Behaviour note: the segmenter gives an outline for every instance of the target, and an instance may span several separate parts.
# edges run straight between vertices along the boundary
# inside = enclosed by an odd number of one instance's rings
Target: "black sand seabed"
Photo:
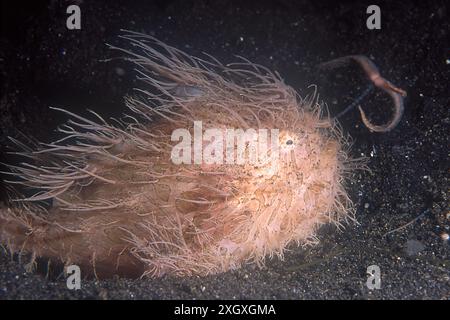
[[[84,114],[87,107],[105,115],[119,115],[124,109],[122,97],[136,85],[131,66],[123,61],[100,61],[114,55],[103,43],[116,43],[121,28],[149,33],[172,45],[195,55],[207,52],[225,62],[232,62],[234,53],[278,71],[302,96],[312,92],[306,87],[312,83],[318,84],[321,97],[328,105],[331,114],[336,114],[364,89],[367,82],[357,68],[347,68],[321,75],[314,66],[335,57],[351,54],[364,54],[372,58],[386,78],[408,91],[405,114],[399,126],[388,134],[372,134],[362,125],[356,109],[342,118],[342,127],[353,139],[352,156],[368,156],[371,172],[356,172],[354,183],[348,187],[357,207],[358,224],[349,224],[343,232],[327,226],[321,230],[319,245],[309,248],[291,247],[284,260],[268,259],[265,267],[246,266],[239,270],[213,276],[187,278],[84,280],[79,291],[68,291],[64,278],[49,280],[38,274],[29,274],[2,249],[0,256],[0,299],[178,299],[448,299],[450,295],[450,243],[441,239],[441,235],[450,232],[449,202],[449,61],[450,55],[448,6],[445,1],[430,1],[378,3],[382,10],[382,30],[371,31],[366,28],[368,2],[329,4],[317,1],[265,1],[248,3],[217,1],[173,1],[81,1],[82,31],[68,31],[65,27],[65,1],[1,1],[0,66],[1,81],[0,124],[1,161],[12,161],[6,154],[7,135],[18,137],[18,132],[48,142],[52,137],[54,127],[66,118],[47,107],[58,106]],[[391,103],[383,94],[373,94],[362,103],[371,118],[381,124],[389,118]],[[366,267],[375,264],[380,266],[382,275],[381,289],[370,291],[366,286]],[[384,234],[412,221],[409,225],[392,233]]]

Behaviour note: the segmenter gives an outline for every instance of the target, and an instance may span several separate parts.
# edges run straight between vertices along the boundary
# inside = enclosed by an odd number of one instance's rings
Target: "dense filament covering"
[[[43,257],[81,265],[100,276],[114,274],[160,276],[164,274],[185,275],[207,275],[237,268],[248,260],[262,265],[265,257],[276,255],[281,257],[290,243],[305,245],[317,243],[316,233],[321,224],[332,223],[339,226],[348,218],[353,219],[352,205],[344,188],[346,178],[356,162],[347,157],[347,144],[336,123],[324,116],[315,96],[303,99],[276,74],[263,67],[243,59],[238,63],[224,65],[209,56],[205,59],[194,58],[149,36],[127,31],[122,37],[131,45],[131,49],[114,48],[126,54],[128,60],[133,62],[144,85],[132,96],[126,98],[126,105],[132,113],[112,125],[93,112],[89,119],[58,109],[70,115],[70,121],[58,129],[66,136],[58,141],[32,148],[17,142],[28,162],[10,166],[10,184],[18,184],[35,191],[31,196],[14,198],[10,207],[0,209],[0,240],[14,252],[29,252],[33,258]],[[184,129],[195,139],[195,122],[201,122],[203,130],[214,129],[225,137],[229,128],[259,133],[277,129],[278,158],[259,163],[226,161],[227,149],[217,140],[202,139],[203,150],[216,150],[214,156],[224,161],[195,163],[195,148],[189,154],[190,163],[173,163],[173,149],[177,142],[171,138],[175,130]],[[50,199],[53,204],[49,210],[40,203]]]

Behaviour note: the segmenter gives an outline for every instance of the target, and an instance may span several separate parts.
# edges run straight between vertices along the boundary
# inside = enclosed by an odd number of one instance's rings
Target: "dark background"
[[[368,84],[358,67],[350,67],[321,74],[315,66],[319,63],[347,54],[364,54],[374,60],[383,76],[408,92],[404,117],[396,129],[386,134],[371,133],[362,125],[357,111],[353,110],[342,118],[342,127],[353,139],[352,156],[368,156],[371,172],[357,172],[348,190],[356,204],[358,224],[347,225],[345,230],[339,231],[332,227],[324,227],[320,234],[321,243],[311,248],[291,247],[284,261],[269,258],[263,269],[250,265],[239,270],[202,278],[186,278],[85,280],[80,291],[67,290],[64,278],[48,280],[38,274],[27,274],[21,265],[0,248],[0,299],[38,298],[165,299],[181,298],[276,299],[373,299],[448,299],[450,294],[450,243],[441,239],[441,234],[450,232],[449,201],[449,61],[450,57],[448,4],[444,1],[354,1],[204,1],[90,1],[1,1],[0,60],[0,161],[12,163],[19,160],[5,154],[10,145],[6,137],[32,137],[42,141],[50,141],[55,138],[54,128],[66,118],[48,106],[62,107],[86,116],[88,107],[105,116],[118,115],[125,111],[123,97],[137,85],[131,65],[119,60],[104,61],[117,55],[106,48],[105,43],[127,46],[117,38],[122,28],[150,34],[169,44],[194,55],[206,52],[227,63],[236,60],[232,55],[240,55],[275,70],[303,96],[313,91],[309,84],[317,84],[321,98],[326,102],[331,114],[336,114],[352,101]],[[363,101],[363,106],[374,123],[384,123],[391,116],[391,102],[381,93],[373,93]],[[66,9],[71,3],[81,6],[82,29],[74,32],[66,29]],[[373,264],[379,265],[382,273],[382,290],[369,291],[366,286],[366,268]],[[368,30],[366,9],[371,3],[381,6],[382,30]],[[411,225],[390,234],[384,234],[412,221]]]

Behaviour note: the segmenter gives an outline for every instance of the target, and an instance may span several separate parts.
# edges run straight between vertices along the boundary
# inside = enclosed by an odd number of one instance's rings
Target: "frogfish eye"
[[[286,145],[292,145],[293,143],[294,142],[290,139],[286,141]]]

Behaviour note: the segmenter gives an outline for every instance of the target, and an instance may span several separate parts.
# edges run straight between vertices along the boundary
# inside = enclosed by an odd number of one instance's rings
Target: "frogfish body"
[[[130,32],[123,36],[135,48],[129,51],[120,48],[137,67],[139,76],[145,84],[134,96],[125,98],[131,114],[110,124],[94,112],[89,119],[65,111],[70,117],[70,121],[59,129],[66,137],[57,141],[31,148],[19,143],[28,162],[11,166],[10,181],[34,192],[31,196],[16,195],[8,206],[0,208],[0,242],[14,253],[27,253],[32,260],[41,257],[66,264],[76,264],[97,276],[122,275],[142,275],[156,277],[166,274],[179,276],[212,274],[238,268],[245,262],[263,263],[265,257],[276,255],[282,257],[287,245],[294,243],[305,245],[317,242],[316,233],[320,226],[329,223],[339,225],[353,214],[351,202],[344,188],[350,161],[347,154],[348,145],[335,122],[322,115],[322,108],[315,98],[303,99],[278,76],[261,66],[245,61],[225,66],[212,58],[205,60],[192,57],[149,36]],[[249,161],[250,148],[275,156],[266,161]],[[238,150],[239,134],[244,132],[250,140],[243,142],[243,152]],[[44,201],[52,201],[50,207],[44,205]]]

